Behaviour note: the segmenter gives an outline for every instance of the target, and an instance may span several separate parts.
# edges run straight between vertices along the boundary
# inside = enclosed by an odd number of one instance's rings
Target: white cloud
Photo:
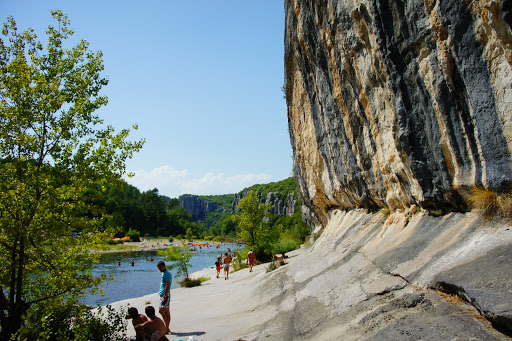
[[[167,165],[149,171],[141,170],[130,171],[136,175],[126,181],[142,191],[157,188],[161,195],[166,195],[173,198],[177,198],[182,194],[213,195],[220,194],[235,193],[240,191],[247,187],[260,183],[269,183],[272,179],[272,175],[263,173],[259,174],[240,174],[231,176],[227,176],[223,173],[217,173],[209,172],[200,177],[193,177],[188,170],[177,170]]]

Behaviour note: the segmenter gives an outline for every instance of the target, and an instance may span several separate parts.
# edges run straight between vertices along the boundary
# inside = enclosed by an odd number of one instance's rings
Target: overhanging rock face
[[[290,135],[294,156],[294,173],[305,204],[309,225],[314,225],[317,239],[301,259],[270,278],[277,289],[271,300],[278,305],[275,317],[259,335],[276,331],[294,336],[288,339],[346,339],[405,340],[429,337],[433,339],[507,339],[504,335],[486,327],[489,323],[505,334],[512,335],[512,289],[510,260],[512,245],[510,221],[485,222],[467,209],[469,189],[482,188],[497,192],[510,191],[512,181],[512,0],[381,0],[339,1],[285,0],[285,87]],[[458,303],[432,289],[454,293],[465,300]],[[457,212],[437,217],[428,215],[435,209]],[[464,302],[469,302],[473,311],[469,312]]]
[[[385,206],[396,209],[417,205],[424,207],[465,209],[464,192],[473,186],[501,189],[510,185],[512,178],[511,152],[512,148],[512,37],[508,9],[510,1],[418,0],[304,1],[287,0],[285,4],[286,16],[285,49],[285,88],[296,178],[306,203],[324,226],[330,208],[376,208]]]

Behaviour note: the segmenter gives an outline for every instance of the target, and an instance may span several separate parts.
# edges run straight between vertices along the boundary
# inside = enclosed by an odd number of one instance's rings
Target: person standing
[[[224,266],[225,280],[227,280],[229,275],[229,269],[230,263],[232,259],[230,255],[226,252],[223,260]]]
[[[254,252],[253,252],[251,248],[247,256],[247,259],[250,266],[250,272],[252,272],[252,270],[254,263],[256,257]]]
[[[159,311],[162,317],[165,324],[166,329],[166,333],[170,333],[169,325],[171,320],[170,307],[170,290],[172,278],[171,272],[167,269],[165,264],[163,261],[159,261],[157,264],[158,269],[162,272],[161,279],[161,283],[159,293],[160,298]]]

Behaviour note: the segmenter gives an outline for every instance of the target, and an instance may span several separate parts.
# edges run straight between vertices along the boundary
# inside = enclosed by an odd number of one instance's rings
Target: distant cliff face
[[[300,205],[298,199],[293,193],[289,193],[283,200],[277,192],[270,192],[265,195],[261,194],[259,201],[260,203],[271,204],[272,206],[272,214],[281,214],[290,216],[297,212]],[[233,201],[232,208],[232,212],[236,212],[236,207],[239,203],[242,198],[246,196],[250,192],[246,191],[241,191],[243,192],[236,193]]]
[[[285,65],[285,87],[295,172],[299,188],[307,205],[321,223],[325,225],[328,211],[334,207],[348,208],[361,207],[375,208],[386,206],[394,209],[417,205],[424,207],[450,207],[465,209],[464,191],[475,186],[498,189],[510,186],[512,179],[512,65],[511,1],[417,0],[306,1],[286,0]]]
[[[195,221],[199,220],[205,217],[209,213],[215,211],[217,208],[217,204],[209,201],[204,200],[194,196],[183,195],[179,197],[179,204],[184,208],[186,212],[192,216],[192,220]]]

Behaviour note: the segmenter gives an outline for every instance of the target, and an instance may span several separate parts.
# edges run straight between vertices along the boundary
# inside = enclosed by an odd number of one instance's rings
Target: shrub
[[[132,241],[136,242],[140,242],[140,232],[134,229],[130,228],[128,232],[127,231],[127,236],[129,236]]]
[[[110,239],[110,238],[106,240],[106,243],[109,245],[115,245],[120,244],[123,242],[119,240]]]
[[[202,282],[198,279],[186,279],[180,282],[181,287],[192,287],[199,286],[201,283]]]
[[[207,281],[211,279],[210,277],[206,277],[202,276],[203,277],[199,277],[198,280],[202,283]]]
[[[117,311],[109,305],[107,305],[104,312],[102,307],[98,308],[97,312],[88,311],[83,314],[79,319],[74,321],[72,328],[74,335],[74,340],[93,340],[98,341],[125,340],[127,326],[124,317],[127,314],[125,310]]]
[[[295,250],[299,247],[300,244],[295,240],[288,238],[286,238],[281,240],[275,245],[274,250],[274,254],[280,254],[289,252]]]
[[[169,243],[173,243],[174,239],[174,237],[173,236],[169,236],[168,239]]]
[[[272,260],[266,268],[266,273],[270,272],[278,268],[279,266],[277,262],[273,259]]]
[[[233,271],[237,271],[248,267],[248,266],[245,262],[245,260],[247,256],[248,250],[243,250],[241,254],[238,250],[239,249],[235,249],[232,263],[233,267]],[[245,258],[244,256],[245,253]]]
[[[127,322],[124,318],[126,312],[124,308],[118,311],[109,306],[102,308],[91,310],[82,305],[66,302],[60,299],[56,299],[51,302],[38,303],[33,306],[25,317],[25,322],[23,327],[19,330],[18,335],[20,340],[39,340],[42,335],[46,336],[48,340],[69,340],[84,341],[88,340],[101,341],[120,341],[126,339]]]

